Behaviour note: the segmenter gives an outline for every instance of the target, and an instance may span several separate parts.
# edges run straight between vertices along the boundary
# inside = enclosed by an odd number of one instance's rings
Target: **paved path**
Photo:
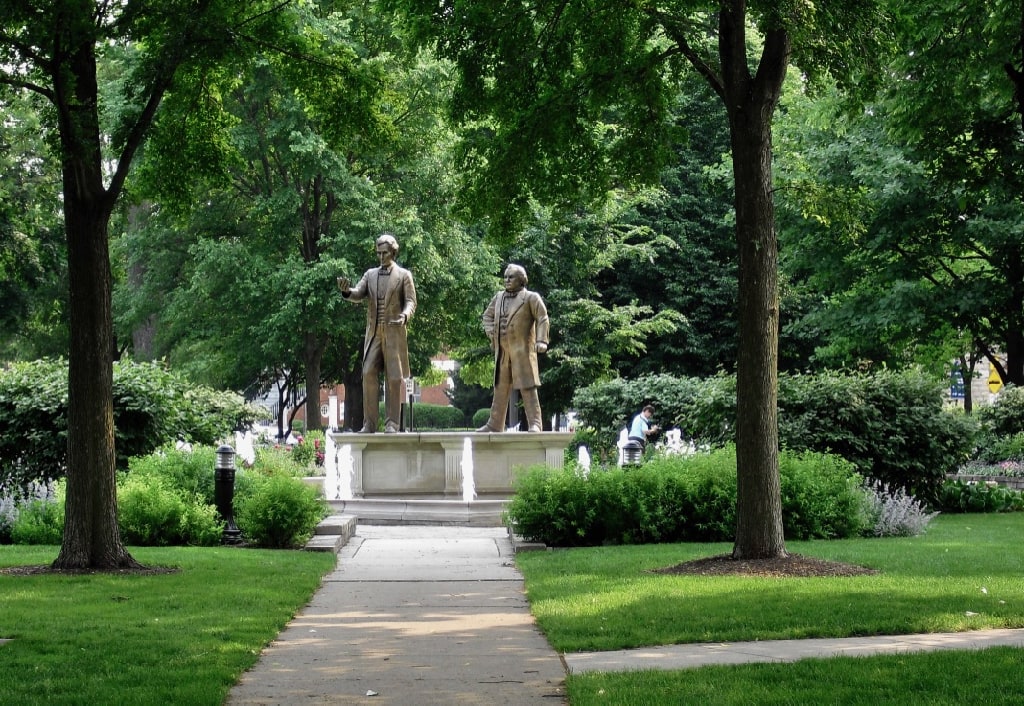
[[[535,627],[523,589],[522,577],[514,567],[513,546],[504,528],[362,525],[339,553],[338,568],[329,574],[309,605],[284,630],[230,694],[226,704],[400,704],[404,705],[455,704],[508,705],[563,704],[565,670],[561,659]]]
[[[558,655],[537,630],[524,594],[522,577],[514,567],[513,546],[504,528],[360,525],[339,552],[338,565],[304,609],[264,651],[260,659],[231,692],[226,704],[294,704],[509,705],[564,704],[565,672],[690,668],[704,665],[755,662],[788,662],[809,657],[830,657],[945,649],[969,649],[1003,645],[1024,647],[1024,630],[990,630],[960,633],[837,639],[698,644]]]
[[[1024,629],[994,629],[967,632],[824,639],[777,640],[749,642],[688,644],[607,652],[583,652],[564,655],[568,670],[574,673],[600,671],[622,671],[646,669],[683,669],[709,665],[727,665],[757,662],[791,662],[806,658],[845,657],[956,649],[978,649],[1000,646],[1024,648]]]

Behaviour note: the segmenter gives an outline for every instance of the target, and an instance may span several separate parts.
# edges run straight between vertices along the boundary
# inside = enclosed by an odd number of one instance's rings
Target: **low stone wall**
[[[959,474],[948,474],[946,479],[953,480],[957,480],[969,483],[991,483],[1014,490],[1024,490],[1024,478],[1019,477],[983,475]]]
[[[338,450],[347,445],[352,457],[352,497],[457,498],[463,497],[463,461],[466,439],[471,443],[473,479],[477,498],[504,498],[511,495],[514,475],[518,469],[539,464],[560,468],[564,465],[564,454],[574,434],[567,432],[510,432],[504,433],[438,432],[378,434],[335,432],[331,436]]]

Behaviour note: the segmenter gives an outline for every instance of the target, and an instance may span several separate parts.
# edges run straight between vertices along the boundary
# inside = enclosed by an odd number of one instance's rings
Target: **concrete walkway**
[[[1024,647],[1024,630],[991,630],[961,633],[862,638],[698,644],[558,655],[536,628],[524,594],[522,577],[514,567],[514,547],[504,528],[482,527],[359,525],[338,550],[338,563],[311,601],[264,652],[229,695],[226,704],[470,704],[493,705],[564,704],[565,672],[677,669],[707,665],[755,662],[788,662],[810,657],[832,657],[947,649],[972,649],[1003,645]]]
[[[309,704],[496,705],[563,704],[565,668],[559,656],[537,630],[524,594],[522,577],[515,568],[512,543],[503,527],[383,526],[361,525],[339,552],[338,564],[308,605],[264,651],[260,659],[231,692],[226,704]]]

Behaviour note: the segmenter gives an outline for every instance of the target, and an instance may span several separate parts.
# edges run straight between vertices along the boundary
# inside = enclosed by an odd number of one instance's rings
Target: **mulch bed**
[[[830,561],[794,554],[781,558],[745,560],[734,559],[729,553],[685,562],[674,566],[653,570],[657,574],[717,576],[732,575],[779,578],[790,577],[841,577],[879,574],[877,570],[855,565]]]
[[[151,567],[141,566],[132,568],[110,569],[56,569],[49,565],[26,565],[0,568],[0,575],[26,576],[39,575],[90,575],[99,574],[122,575],[157,575],[177,573],[180,569],[173,567]]]

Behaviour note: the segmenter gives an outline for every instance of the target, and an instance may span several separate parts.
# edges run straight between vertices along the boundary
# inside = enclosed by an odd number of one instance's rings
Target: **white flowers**
[[[902,488],[890,489],[884,484],[877,481],[868,481],[864,486],[866,494],[868,514],[874,525],[873,532],[874,536],[915,536],[923,533],[929,522],[937,516],[939,512],[927,512],[924,504],[907,494]]]

